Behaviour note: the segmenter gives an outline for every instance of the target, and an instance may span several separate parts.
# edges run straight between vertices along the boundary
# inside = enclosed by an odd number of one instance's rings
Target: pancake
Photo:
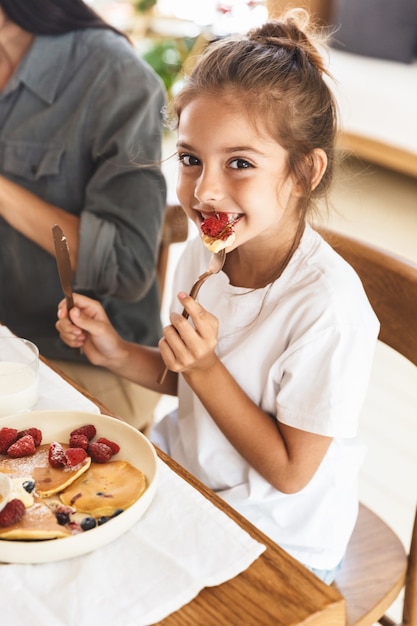
[[[201,235],[203,242],[205,245],[211,252],[216,253],[220,252],[223,249],[229,247],[234,243],[235,239],[235,233],[231,233],[225,237],[217,238],[210,237],[205,235]]]
[[[86,473],[79,478],[59,496],[61,501],[64,505],[73,507],[79,512],[85,513],[93,517],[110,516],[118,509],[125,509],[132,505],[143,493],[147,486],[146,477],[140,470],[126,461],[118,460],[102,464],[92,463]]]
[[[71,536],[71,531],[64,526],[58,524],[55,515],[48,505],[40,499],[35,499],[34,504],[25,510],[26,512],[22,519],[17,523],[0,529],[0,539],[15,540],[44,540],[60,538]]]
[[[49,444],[43,444],[37,448],[33,455],[19,458],[14,458],[4,457],[0,459],[0,471],[7,474],[12,478],[32,476],[35,483],[35,490],[40,497],[46,498],[66,488],[83,473],[87,470],[91,463],[91,458],[87,457],[82,464],[73,468],[67,467],[56,469],[50,466],[48,459]],[[65,449],[68,446],[62,445]]]

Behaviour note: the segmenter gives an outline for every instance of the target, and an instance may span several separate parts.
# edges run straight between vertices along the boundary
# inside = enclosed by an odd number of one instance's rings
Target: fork
[[[189,295],[195,300],[204,282],[211,276],[220,272],[224,265],[226,258],[226,250],[224,249],[212,254],[207,271],[200,275],[192,287]],[[164,369],[158,377],[157,381],[160,385],[163,383],[169,370],[165,367]],[[187,320],[190,314],[184,309],[181,315]]]

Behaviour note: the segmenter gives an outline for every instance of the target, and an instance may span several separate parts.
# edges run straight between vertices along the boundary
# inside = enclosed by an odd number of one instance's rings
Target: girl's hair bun
[[[286,12],[278,19],[272,20],[250,31],[247,36],[248,40],[256,43],[283,49],[290,53],[294,53],[301,62],[303,58],[322,73],[327,73],[319,48],[325,39],[323,32],[318,30],[311,21],[309,13],[303,9],[291,9]]]

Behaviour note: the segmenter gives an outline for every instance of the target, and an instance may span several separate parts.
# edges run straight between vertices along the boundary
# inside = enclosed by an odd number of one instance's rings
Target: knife
[[[59,225],[54,225],[52,229],[56,255],[57,266],[61,284],[65,296],[68,312],[74,305],[72,291],[72,278],[73,274],[70,260],[68,244],[67,240],[62,230]]]

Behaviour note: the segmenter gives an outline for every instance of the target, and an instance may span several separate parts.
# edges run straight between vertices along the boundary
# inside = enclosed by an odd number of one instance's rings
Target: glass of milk
[[[15,337],[0,337],[0,417],[27,412],[34,406],[38,399],[39,387],[39,351],[36,345],[26,339]]]

